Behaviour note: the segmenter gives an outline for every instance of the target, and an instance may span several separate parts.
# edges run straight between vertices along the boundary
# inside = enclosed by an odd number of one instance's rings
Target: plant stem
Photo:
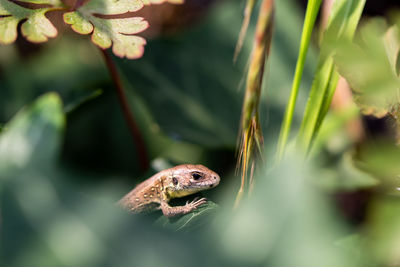
[[[116,67],[112,59],[105,49],[99,49],[103,55],[105,62],[111,77],[114,83],[120,105],[125,118],[125,119],[137,148],[137,152],[139,160],[141,170],[143,171],[147,170],[149,166],[148,157],[144,141],[138,127],[133,115],[130,109],[124,89]]]
[[[305,63],[307,53],[312,32],[318,11],[322,0],[309,0],[307,7],[302,33],[298,59],[297,60],[294,78],[292,86],[291,93],[286,109],[282,125],[278,142],[277,153],[277,159],[279,162],[282,158],[287,144],[296,103],[301,80]]]
[[[84,1],[85,0],[76,0],[76,1],[73,7],[71,7],[71,11],[77,10],[77,9],[83,5]]]

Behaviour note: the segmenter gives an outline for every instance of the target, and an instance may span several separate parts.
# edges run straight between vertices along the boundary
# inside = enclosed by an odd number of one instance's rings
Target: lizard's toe
[[[192,203],[193,203],[199,200],[200,198],[199,197],[195,197],[192,201]]]
[[[207,201],[207,199],[206,198],[203,198],[199,199],[195,201],[192,202],[192,205],[196,208],[206,203]]]

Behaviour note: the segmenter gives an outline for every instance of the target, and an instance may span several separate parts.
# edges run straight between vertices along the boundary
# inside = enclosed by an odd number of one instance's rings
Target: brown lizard
[[[186,214],[194,210],[198,207],[206,202],[206,198],[197,199],[197,198],[183,206],[178,206],[172,207],[167,203],[172,199],[182,197],[204,190],[212,188],[218,185],[220,181],[219,175],[202,165],[183,164],[159,172],[138,185],[118,202],[120,206],[129,211],[135,213],[145,211],[161,209],[165,216],[170,217],[177,215]]]

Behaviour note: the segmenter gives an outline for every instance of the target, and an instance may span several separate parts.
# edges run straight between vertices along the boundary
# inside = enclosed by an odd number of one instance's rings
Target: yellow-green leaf
[[[73,30],[81,34],[92,34],[92,42],[101,48],[106,49],[111,47],[115,55],[132,59],[138,58],[142,56],[146,42],[144,38],[134,35],[144,30],[148,27],[148,22],[140,17],[133,17],[126,13],[131,12],[135,12],[143,7],[143,2],[140,0],[92,0],[72,12],[68,12],[64,14],[64,21],[71,26]],[[129,17],[116,17],[112,15],[121,15],[123,13]]]
[[[158,4],[167,3],[176,4],[180,4],[184,3],[184,0],[142,0],[142,1],[145,5]]]
[[[20,2],[31,4],[42,4],[51,5],[52,7],[33,9],[23,7],[16,3],[6,0],[0,0],[0,44],[9,44],[14,42],[17,37],[17,26],[20,21],[25,20],[22,25],[21,28],[22,35],[28,40],[32,42],[38,43],[47,41],[49,38],[53,38],[57,36],[57,30],[50,21],[46,18],[45,13],[62,5],[60,1],[54,0],[34,0],[30,1],[26,0]]]

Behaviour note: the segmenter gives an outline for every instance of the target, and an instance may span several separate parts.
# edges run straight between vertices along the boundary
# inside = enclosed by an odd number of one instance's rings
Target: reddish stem
[[[133,115],[130,109],[124,89],[116,67],[112,59],[106,50],[100,49],[101,53],[102,53],[106,63],[108,69],[115,86],[115,87],[120,105],[129,128],[132,136],[137,147],[137,152],[139,157],[139,161],[142,172],[143,171],[147,170],[149,166],[148,158],[146,149],[145,144]]]
[[[76,0],[75,4],[74,5],[71,9],[71,11],[77,10],[77,9],[83,5],[84,1],[85,0]]]

